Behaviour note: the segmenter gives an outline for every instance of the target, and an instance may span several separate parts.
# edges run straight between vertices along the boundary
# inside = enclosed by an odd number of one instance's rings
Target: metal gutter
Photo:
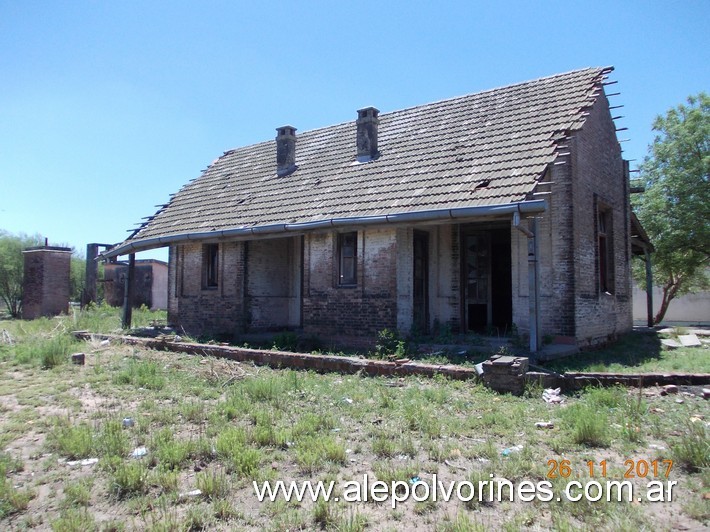
[[[135,241],[127,241],[102,253],[102,257],[109,258],[185,242],[209,239],[224,239],[294,232],[299,232],[330,228],[358,225],[366,225],[451,220],[518,213],[527,214],[544,212],[547,208],[546,200],[543,199],[487,206],[442,209],[350,218],[334,218],[326,220],[288,224],[272,224],[260,226],[195,233],[186,233]]]

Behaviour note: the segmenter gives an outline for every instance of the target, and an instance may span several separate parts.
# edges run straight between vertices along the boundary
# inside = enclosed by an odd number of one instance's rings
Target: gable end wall
[[[576,342],[582,346],[592,346],[614,340],[618,335],[632,330],[632,306],[630,273],[629,206],[628,180],[606,97],[602,94],[592,108],[582,130],[576,133],[573,170],[575,175],[573,191],[574,212],[575,300]],[[610,209],[612,221],[611,236],[613,248],[613,272],[614,286],[613,293],[605,293],[600,289],[599,276],[599,250],[597,238],[597,209],[600,204]]]

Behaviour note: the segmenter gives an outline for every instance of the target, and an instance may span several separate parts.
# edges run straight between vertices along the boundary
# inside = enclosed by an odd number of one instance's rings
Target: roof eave
[[[112,248],[101,254],[105,259],[185,242],[212,239],[243,238],[317,230],[326,228],[359,225],[371,225],[395,223],[432,222],[438,221],[485,217],[510,214],[517,212],[524,214],[533,214],[547,211],[547,202],[543,199],[492,205],[396,213],[388,215],[336,218],[316,221],[285,224],[274,224],[195,233],[186,233],[157,237],[134,241],[127,241]]]

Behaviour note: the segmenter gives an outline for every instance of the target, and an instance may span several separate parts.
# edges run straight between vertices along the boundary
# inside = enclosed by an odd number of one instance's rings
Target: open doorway
[[[472,224],[461,226],[462,272],[462,321],[466,331],[487,332],[494,328],[500,334],[509,330],[512,323],[512,280],[511,239],[509,224],[496,226]]]

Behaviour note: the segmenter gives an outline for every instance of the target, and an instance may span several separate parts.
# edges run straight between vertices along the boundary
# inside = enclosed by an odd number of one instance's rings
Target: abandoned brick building
[[[355,121],[297,134],[295,126],[278,127],[275,140],[227,151],[128,238],[104,254],[111,257],[169,245],[169,321],[193,333],[232,334],[256,331],[293,329],[325,338],[371,341],[382,328],[426,332],[444,326],[456,332],[492,329],[531,333],[533,351],[542,335],[583,346],[607,341],[632,328],[630,267],[631,241],[628,165],[622,155],[604,86],[611,68],[589,68],[380,115],[373,106],[359,110]]]

